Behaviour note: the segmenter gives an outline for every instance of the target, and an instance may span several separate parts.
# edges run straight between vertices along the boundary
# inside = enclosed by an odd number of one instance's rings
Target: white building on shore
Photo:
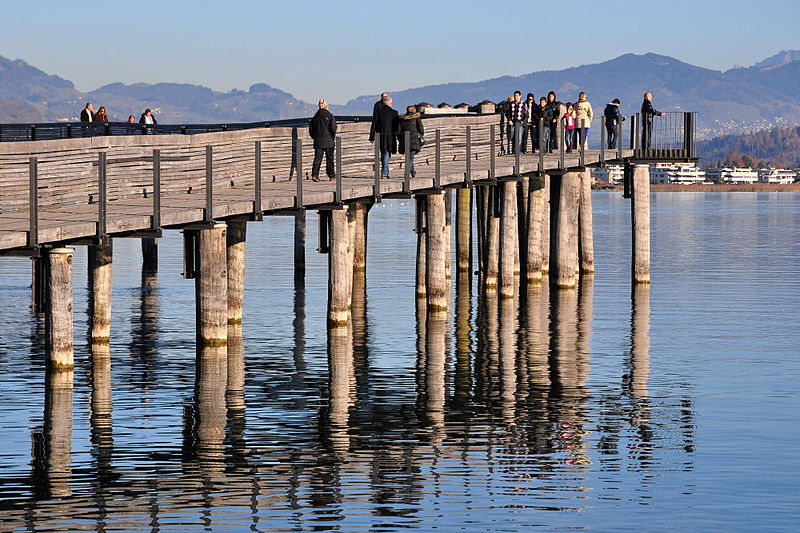
[[[763,168],[758,169],[758,180],[763,183],[780,184],[786,184],[793,183],[797,177],[797,172],[793,170],[789,169]]]
[[[654,163],[650,164],[650,182],[654,184],[686,184],[703,183],[706,179],[706,174],[704,170],[697,167],[696,163],[678,162],[671,162],[669,163]]]
[[[623,179],[623,172],[624,170],[622,165],[607,165],[609,166],[594,168],[592,170],[592,174],[595,180],[602,181],[612,184],[622,183]]]
[[[722,167],[720,168],[709,168],[705,170],[706,175],[709,180],[715,183],[738,184],[749,184],[759,182],[759,175],[758,171],[748,167]]]

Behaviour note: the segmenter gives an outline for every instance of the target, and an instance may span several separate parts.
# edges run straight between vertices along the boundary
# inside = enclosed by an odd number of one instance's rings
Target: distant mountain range
[[[444,84],[394,91],[389,88],[398,109],[423,101],[437,104],[443,101],[454,105],[461,102],[473,104],[486,99],[500,101],[517,89],[540,96],[553,89],[562,101],[576,100],[578,91],[585,91],[599,114],[606,102],[620,97],[624,114],[637,112],[645,90],[653,93],[656,109],[667,111],[697,110],[700,135],[706,138],[721,134],[755,131],[777,125],[800,124],[800,101],[796,98],[800,81],[800,49],[781,52],[750,67],[736,67],[725,72],[694,66],[670,57],[654,54],[627,54],[605,62],[574,67],[556,71],[541,71],[519,76],[505,76],[477,82]],[[152,108],[161,123],[197,123],[244,122],[311,116],[317,106],[297,99],[290,94],[263,83],[254,84],[247,91],[235,90],[221,93],[199,85],[168,83],[130,85],[113,83],[87,93],[76,90],[72,82],[46,73],[20,60],[10,60],[0,56],[0,122],[75,121],[86,100],[107,107],[112,120],[126,120],[129,114],[139,115],[145,108]],[[332,105],[332,112],[340,114],[370,114],[376,95],[356,97],[343,105]]]

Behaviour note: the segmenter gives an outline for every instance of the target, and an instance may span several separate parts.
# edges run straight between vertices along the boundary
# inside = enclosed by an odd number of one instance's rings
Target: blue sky
[[[253,83],[265,82],[310,102],[322,96],[337,104],[360,95],[456,81],[477,81],[503,75],[517,75],[604,61],[626,53],[656,52],[703,67],[725,70],[737,64],[748,66],[783,49],[800,49],[797,25],[800,15],[800,0],[673,0],[660,2],[576,0],[557,2],[415,1],[392,2],[276,1],[137,0],[133,2],[100,1],[4,0],[0,2],[0,56],[24,60],[44,70],[71,80],[81,90],[91,90],[112,82],[180,82],[201,84],[217,90],[246,89]]]

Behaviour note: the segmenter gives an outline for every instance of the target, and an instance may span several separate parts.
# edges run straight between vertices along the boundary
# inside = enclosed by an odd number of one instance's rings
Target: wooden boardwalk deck
[[[337,182],[302,180],[302,195],[298,195],[297,179],[289,180],[292,157],[290,128],[272,128],[240,131],[185,135],[102,137],[0,144],[0,252],[18,251],[28,246],[31,226],[30,157],[38,161],[36,245],[55,244],[100,236],[100,207],[106,206],[105,236],[116,236],[164,228],[176,228],[213,219],[260,214],[273,214],[300,208],[309,209],[336,203]],[[402,155],[392,156],[390,178],[376,182],[373,176],[374,146],[368,142],[368,123],[340,124],[342,164],[341,202],[419,192],[436,187],[462,186],[467,180],[467,126],[470,130],[470,182],[486,181],[490,178],[491,153],[500,150],[499,131],[493,147],[490,142],[490,127],[497,122],[496,116],[426,118],[426,145],[416,159],[417,175],[405,187]],[[541,170],[539,154],[520,155],[520,174],[561,169],[559,154],[546,154]],[[495,177],[500,179],[517,175],[514,155],[495,158]],[[310,171],[314,150],[305,130],[298,131],[303,147],[302,166],[304,175]],[[154,218],[154,149],[160,152],[160,209]],[[212,146],[212,214],[206,214],[207,147]],[[106,203],[101,203],[99,173],[101,152],[106,158]],[[260,210],[256,200],[257,146],[260,150],[261,181]],[[581,166],[579,153],[565,154],[563,169]],[[600,151],[585,151],[584,165],[598,165],[601,161]],[[438,180],[436,174],[435,130],[440,131],[440,160]],[[604,153],[606,162],[619,157],[618,151]],[[630,158],[634,151],[626,149],[621,156]]]

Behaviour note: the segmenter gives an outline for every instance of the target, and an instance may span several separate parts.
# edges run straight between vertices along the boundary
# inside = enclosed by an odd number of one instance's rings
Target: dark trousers
[[[330,179],[335,177],[334,159],[333,161],[334,147],[326,148],[316,148],[315,146],[314,151],[315,151],[312,169],[312,177],[318,177],[322,160],[323,154],[325,154],[326,160],[326,174]]]
[[[614,124],[609,124],[607,123],[605,127],[607,132],[608,142],[608,149],[615,149],[617,140],[617,126]]]
[[[555,151],[558,147],[557,143],[558,133],[558,122],[552,122],[549,126],[549,141],[547,147],[548,151]]]
[[[521,148],[522,154],[527,152],[528,140],[530,136],[532,152],[535,152],[538,146],[537,126],[533,124],[525,124],[523,127]]]
[[[651,145],[652,129],[652,119],[643,119],[642,124],[642,132],[641,145],[642,149],[650,149]]]

